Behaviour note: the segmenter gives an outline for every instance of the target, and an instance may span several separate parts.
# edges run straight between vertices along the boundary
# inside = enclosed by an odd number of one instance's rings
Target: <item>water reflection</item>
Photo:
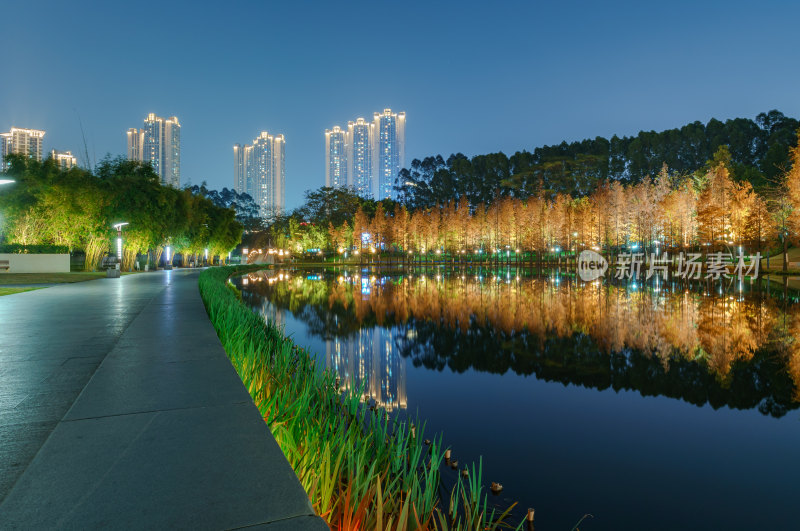
[[[582,282],[557,273],[520,277],[514,272],[442,275],[378,276],[371,274],[326,274],[296,271],[251,273],[243,297],[269,317],[279,319],[280,310],[288,310],[307,324],[310,333],[326,340],[326,363],[343,377],[344,385],[364,385],[369,396],[390,409],[406,407],[405,360],[431,369],[461,372],[470,369],[495,373],[513,372],[546,380],[600,389],[632,389],[644,395],[672,396],[697,405],[727,406],[740,409],[758,408],[764,415],[781,416],[798,405],[800,384],[800,345],[795,339],[800,332],[799,305],[767,294],[764,286],[687,285],[658,280],[645,285]]]
[[[406,361],[398,355],[395,345],[395,331],[380,328],[358,330],[354,337],[333,339],[326,341],[326,366],[334,370],[342,379],[343,390],[351,386],[358,388],[363,384],[364,396],[373,400],[388,411],[407,408],[406,385]]]

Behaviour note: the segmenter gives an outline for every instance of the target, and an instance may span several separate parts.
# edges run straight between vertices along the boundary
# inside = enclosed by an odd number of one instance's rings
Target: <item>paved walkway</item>
[[[0,298],[0,529],[174,528],[229,529],[252,526],[269,530],[328,529],[313,513],[307,497],[226,356],[206,314],[197,287],[197,271],[175,270],[69,284]]]

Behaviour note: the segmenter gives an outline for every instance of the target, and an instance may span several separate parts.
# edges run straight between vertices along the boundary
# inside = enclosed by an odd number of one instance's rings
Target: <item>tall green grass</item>
[[[424,423],[391,420],[381,408],[371,408],[361,400],[362,389],[353,389],[341,393],[335,373],[317,367],[311,355],[284,336],[282,330],[247,308],[227,280],[236,273],[253,270],[252,265],[208,269],[199,278],[200,291],[211,320],[230,359],[306,491],[315,510],[334,529],[481,529],[509,527],[505,522],[512,507],[501,513],[488,506],[486,490],[482,483],[481,465],[474,466],[467,480],[459,478],[449,495],[443,490],[439,470],[445,460],[441,434],[433,435],[429,445],[424,440]]]

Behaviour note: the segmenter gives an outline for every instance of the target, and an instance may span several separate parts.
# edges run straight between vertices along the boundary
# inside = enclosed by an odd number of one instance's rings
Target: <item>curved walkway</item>
[[[314,516],[308,498],[226,356],[205,311],[197,286],[198,271],[174,270],[64,285],[0,298],[0,529],[57,528],[148,528],[230,529],[255,526],[269,530],[328,529],[322,520]]]

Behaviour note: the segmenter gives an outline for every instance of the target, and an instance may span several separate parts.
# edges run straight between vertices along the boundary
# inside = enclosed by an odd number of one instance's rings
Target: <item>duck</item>
[[[492,493],[496,494],[500,493],[503,489],[503,488],[502,484],[494,482],[492,482],[490,486],[490,491],[491,489]]]

